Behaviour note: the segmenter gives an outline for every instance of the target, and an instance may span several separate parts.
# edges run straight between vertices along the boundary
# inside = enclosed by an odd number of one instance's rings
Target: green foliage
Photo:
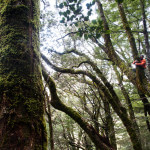
[[[62,16],[64,16],[60,22],[63,23],[70,21],[71,21],[71,25],[74,24],[76,24],[79,20],[80,22],[85,21],[89,21],[89,16],[91,16],[92,12],[91,6],[92,7],[95,3],[95,1],[94,0],[91,2],[86,4],[86,6],[88,10],[87,14],[86,16],[82,14],[82,8],[83,10],[81,0],[75,0],[77,1],[69,0],[71,1],[61,3],[59,4],[59,8],[63,10],[63,12],[61,11],[58,13]]]
[[[74,47],[88,55],[97,66],[101,69],[103,73],[112,85],[120,99],[120,103],[128,110],[128,106],[123,95],[119,85],[118,84],[117,78],[112,68],[112,64],[114,64],[110,58],[104,53],[103,48],[96,46],[94,42],[87,39],[92,39],[93,37],[101,43],[106,49],[109,45],[108,43],[104,44],[104,39],[102,35],[109,35],[115,52],[123,60],[120,63],[121,67],[120,68],[124,71],[124,61],[126,65],[130,65],[133,60],[130,45],[127,39],[127,35],[123,29],[123,27],[120,16],[117,6],[117,2],[118,3],[122,3],[122,1],[125,8],[126,17],[128,18],[130,26],[134,32],[133,33],[136,38],[137,42],[137,46],[139,46],[139,51],[140,53],[141,42],[139,41],[143,41],[143,34],[138,33],[138,29],[142,29],[141,22],[141,12],[140,8],[139,1],[135,0],[134,1],[130,0],[124,1],[120,0],[114,1],[109,1],[109,3],[104,0],[102,1],[105,15],[109,25],[109,30],[104,31],[103,25],[101,19],[89,20],[89,16],[92,12],[92,3],[87,4],[86,6],[88,10],[87,15],[83,16],[82,12],[79,8],[79,1],[68,1],[71,3],[64,2],[60,13],[62,19],[61,23],[67,24],[67,30],[66,34],[69,32],[77,32],[76,36],[72,34],[68,37],[68,40],[65,36],[64,44],[66,49],[70,49]],[[84,118],[90,120],[89,122],[93,125],[95,121],[91,121],[90,115],[86,111],[88,107],[94,116],[97,112],[98,104],[102,105],[101,109],[102,113],[99,118],[98,122],[103,126],[102,122],[105,120],[102,101],[95,98],[93,92],[98,97],[97,87],[91,88],[93,84],[89,78],[85,76],[55,73],[55,79],[57,83],[59,90],[59,94],[63,101],[68,105],[74,108],[80,112]],[[122,72],[123,85],[127,91],[132,102],[133,107],[136,118],[141,130],[142,140],[145,144],[145,149],[149,147],[147,143],[149,134],[145,124],[146,117],[144,117],[143,108],[143,104],[139,98],[138,94],[134,87],[131,83],[126,77],[121,70],[117,68],[120,74]],[[116,123],[115,126],[115,130],[117,137],[117,143],[120,149],[132,149],[131,143],[125,128],[121,121],[115,114],[112,109],[111,111],[114,119]],[[78,65],[86,60],[82,57],[71,54],[67,54],[61,56],[51,55],[54,57],[50,59],[54,62],[53,63],[65,68],[77,68]],[[61,133],[64,133],[63,125],[65,124],[66,129],[69,129],[65,133],[71,133],[71,129],[67,126],[75,124],[69,120],[67,116],[63,116],[63,123],[58,119],[54,118],[55,125],[58,130],[55,140],[57,140],[58,136],[62,143],[65,143],[66,141]],[[95,71],[94,72],[89,64],[85,63],[80,66],[80,68],[88,72],[90,72],[98,78],[99,78]],[[74,129],[75,134],[76,136],[80,129]],[[100,133],[104,134],[102,127]],[[81,37],[84,37],[85,41],[83,41]],[[90,41],[90,44],[85,43]],[[78,139],[80,137],[75,137]],[[85,88],[83,85],[84,82]],[[74,45],[72,44],[74,41]],[[89,47],[93,47],[90,49]],[[114,54],[110,54],[111,56]],[[126,143],[123,141],[127,141]],[[61,126],[60,121],[62,124]]]
[[[103,31],[103,27],[102,22],[99,18],[98,20],[92,20],[91,23],[88,24],[84,26],[83,24],[82,28],[78,27],[78,30],[77,35],[81,37],[84,35],[84,38],[87,39],[85,40],[90,39],[94,37],[98,39],[99,38],[100,38]],[[78,25],[79,24],[75,25],[78,26]]]
[[[119,3],[123,3],[124,0],[114,0]]]

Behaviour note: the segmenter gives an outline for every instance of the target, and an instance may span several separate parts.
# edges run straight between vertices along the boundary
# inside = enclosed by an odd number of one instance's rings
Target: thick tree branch
[[[97,85],[105,95],[105,96],[111,105],[114,110],[120,118],[121,119],[129,134],[133,143],[137,143],[138,139],[138,137],[137,137],[135,129],[134,129],[132,121],[130,120],[128,116],[127,111],[121,104],[117,95],[115,94],[114,96],[113,94],[111,95],[110,93],[114,93],[112,88],[111,87],[110,85],[109,91],[100,81],[100,80],[89,72],[80,70],[66,69],[61,68],[54,65],[43,55],[42,56],[42,57],[48,65],[49,65],[55,70],[59,72],[65,73],[76,74],[80,74],[88,76],[91,80],[97,84]],[[135,145],[134,144],[135,150],[137,149],[138,150],[136,146],[137,145]],[[60,104],[57,105],[61,106]],[[59,99],[58,103],[60,101]],[[58,97],[57,95],[56,97]]]
[[[132,52],[134,60],[136,60],[138,57],[138,53],[136,45],[135,40],[130,27],[125,14],[123,6],[123,3],[118,3],[118,7],[120,14],[122,20],[123,26],[127,34],[131,49],[132,49]]]
[[[100,147],[105,150],[110,150],[110,149],[114,150],[113,149],[110,144],[109,141],[107,141],[105,137],[103,137],[97,133],[93,127],[89,124],[75,111],[71,108],[65,105],[59,98],[57,94],[57,92],[55,84],[51,77],[49,77],[48,84],[49,90],[50,88],[51,98],[51,103],[53,107],[64,112],[77,122],[80,126],[89,136],[93,142],[96,146],[97,148],[101,148]],[[48,76],[47,72],[46,71],[43,66],[43,68],[42,71],[44,79],[47,80]]]

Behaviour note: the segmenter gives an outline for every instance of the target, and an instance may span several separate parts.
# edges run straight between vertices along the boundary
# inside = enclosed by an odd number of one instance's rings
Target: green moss
[[[33,98],[29,98],[29,100],[28,98],[24,104],[26,108],[28,113],[35,117],[39,117],[39,110],[40,112],[39,107],[42,107],[42,104],[35,99]]]
[[[24,139],[28,139],[33,135],[37,137],[37,141],[33,141],[38,144],[36,144],[35,149],[46,149],[47,142],[46,137],[46,132],[43,117],[43,101],[44,99],[42,83],[41,72],[39,60],[39,35],[38,37],[39,29],[39,10],[38,6],[37,1],[32,1],[33,8],[30,8],[31,5],[29,5],[30,1],[26,0],[24,1],[10,0],[12,1],[3,0],[0,4],[0,38],[1,36],[0,45],[0,82],[0,102],[4,101],[4,94],[5,92],[7,112],[8,119],[7,117],[6,121],[5,126],[7,130],[6,133],[6,137],[3,143],[7,143],[11,138],[7,135],[16,130],[17,132],[17,127],[22,127]],[[19,140],[15,142],[19,144],[23,141]],[[39,141],[42,139],[44,141]]]
[[[20,16],[18,15],[23,16],[27,18],[29,8],[26,6],[22,4],[20,5],[6,5],[2,8],[0,12],[1,12],[2,18],[3,16],[8,17],[12,17],[12,15],[19,17],[17,16]],[[21,15],[19,14],[23,14]]]

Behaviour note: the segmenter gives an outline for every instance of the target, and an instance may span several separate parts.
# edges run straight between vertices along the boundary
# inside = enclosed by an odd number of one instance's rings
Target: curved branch
[[[49,65],[55,70],[59,72],[65,73],[76,74],[80,74],[88,76],[91,80],[97,84],[97,85],[101,90],[102,91],[109,102],[114,110],[120,118],[122,121],[127,130],[128,133],[133,143],[133,148],[134,146],[135,150],[138,150],[139,146],[140,148],[140,143],[138,143],[138,138],[136,134],[136,132],[134,128],[132,120],[130,120],[128,116],[127,111],[121,104],[117,95],[115,94],[114,96],[113,94],[111,95],[110,93],[114,93],[112,88],[110,86],[109,91],[100,81],[100,80],[89,72],[80,70],[66,69],[61,68],[54,65],[42,54],[42,58],[45,60],[48,65]],[[57,104],[60,106],[61,106],[61,104]]]
[[[78,68],[83,64],[88,63],[88,61],[84,61],[78,64],[80,65],[77,66],[72,66],[72,68]]]
[[[57,92],[55,84],[51,77],[49,77],[45,69],[44,68],[43,66],[42,69],[42,73],[45,80],[49,79],[48,82],[48,86],[50,90],[51,96],[51,103],[53,107],[64,112],[77,122],[80,126],[89,136],[97,148],[101,148],[100,147],[104,150],[108,150],[112,149],[113,150],[113,149],[108,140],[104,137],[97,133],[95,129],[89,124],[75,111],[71,108],[65,105],[59,98],[57,94]]]
[[[73,49],[66,51],[62,52],[58,52],[52,49],[48,49],[48,52],[53,52],[59,55],[69,54],[70,53],[74,52],[75,49]]]

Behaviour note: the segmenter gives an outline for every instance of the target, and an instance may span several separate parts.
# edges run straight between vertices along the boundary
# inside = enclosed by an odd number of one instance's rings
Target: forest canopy
[[[149,106],[149,22],[149,1],[138,0],[130,1],[99,1],[95,0],[87,1],[76,0],[76,1],[69,0],[67,1],[57,1],[55,13],[51,12],[56,17],[50,17],[47,13],[47,16],[43,13],[45,19],[48,17],[49,21],[42,24],[44,29],[45,26],[52,26],[46,31],[50,30],[46,36],[42,30],[41,33],[41,40],[47,36],[49,36],[48,43],[41,45],[43,65],[52,68],[48,71],[52,81],[47,83],[49,88],[51,89],[51,103],[53,107],[66,113],[64,114],[58,115],[61,120],[61,129],[64,135],[59,136],[60,140],[65,137],[66,141],[62,141],[69,144],[62,148],[66,149],[69,145],[70,149],[81,147],[84,149],[96,149],[101,148],[103,144],[108,146],[101,149],[119,148],[117,149],[146,149],[150,146],[148,141],[149,131],[150,131],[149,120],[150,111]],[[132,64],[134,60],[140,61],[140,55],[143,54],[146,61],[147,68],[143,71],[138,65]],[[49,84],[55,81],[57,89],[57,100],[55,101],[52,89]],[[84,119],[86,126],[92,126],[92,131],[95,136],[90,135],[90,131],[83,127],[80,119]],[[70,120],[65,114],[69,115],[75,122],[67,123],[61,117],[68,118]],[[97,132],[101,137],[101,145],[97,145],[96,136]],[[54,128],[54,139],[58,138],[55,134],[56,130]],[[76,129],[76,124],[78,124],[80,128]],[[51,115],[56,119],[55,113]],[[91,140],[94,144],[88,144]],[[73,113],[77,113],[75,117]],[[45,80],[48,79],[46,75]],[[57,102],[60,103],[58,107]],[[58,126],[54,121],[53,123]],[[81,118],[78,118],[79,114]]]
[[[150,41],[150,0],[40,0],[0,0],[0,149],[5,150],[100,150],[148,150],[150,147],[149,137],[150,137]]]

